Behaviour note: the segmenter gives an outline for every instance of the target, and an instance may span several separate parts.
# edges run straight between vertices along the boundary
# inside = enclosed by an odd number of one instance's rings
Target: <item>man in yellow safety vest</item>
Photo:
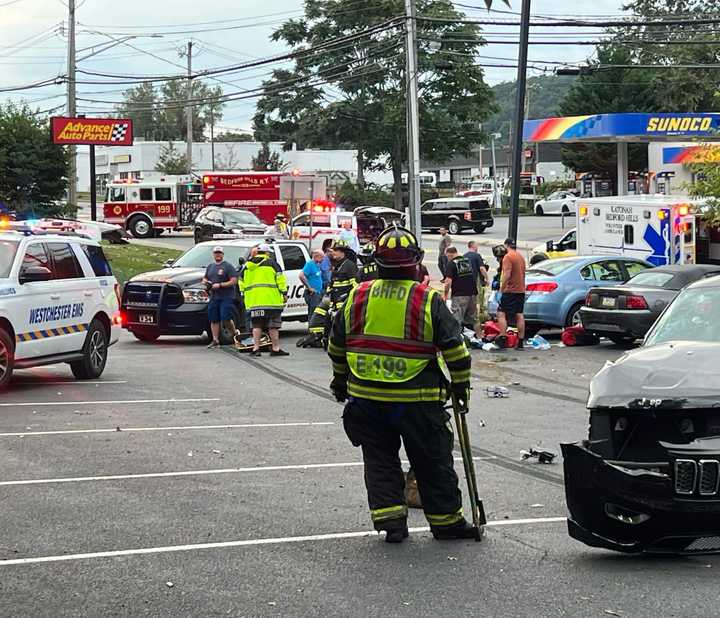
[[[375,258],[379,272],[379,279],[362,283],[352,291],[334,321],[328,349],[334,375],[331,388],[338,401],[347,401],[343,416],[346,433],[353,444],[362,448],[370,512],[375,529],[386,532],[386,542],[398,543],[408,536],[404,481],[398,452],[402,441],[416,477],[426,517],[435,539],[475,538],[475,531],[463,517],[461,495],[453,462],[453,433],[444,407],[450,389],[465,405],[469,399],[470,359],[457,321],[448,310],[439,293],[416,282],[417,266],[424,256],[413,234],[403,228],[394,226],[383,231],[376,243]],[[449,384],[440,367],[440,353],[452,378]]]

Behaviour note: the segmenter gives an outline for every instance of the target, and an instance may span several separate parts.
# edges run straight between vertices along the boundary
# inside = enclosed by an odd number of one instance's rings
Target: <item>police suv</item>
[[[0,224],[0,262],[0,389],[8,386],[13,370],[59,363],[68,363],[75,377],[79,379],[93,379],[102,375],[107,359],[108,347],[118,341],[119,328],[114,326],[119,314],[119,286],[98,242],[76,235],[47,234],[22,224]]]

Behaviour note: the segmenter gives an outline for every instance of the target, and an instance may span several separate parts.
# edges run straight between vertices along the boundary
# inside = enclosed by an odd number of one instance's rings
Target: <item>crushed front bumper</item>
[[[689,485],[685,478],[676,478],[684,473],[682,462],[679,469],[677,462],[689,461],[682,446],[663,444],[667,449],[667,460],[658,462],[632,462],[608,461],[592,451],[588,442],[562,444],[566,495],[569,512],[568,527],[570,536],[590,546],[630,553],[642,552],[680,554],[720,553],[720,495],[716,487],[713,495],[701,495],[702,477],[693,477],[691,490],[687,493]],[[720,453],[714,447],[712,451],[694,452],[698,462],[720,460]],[[678,493],[679,488],[685,490],[685,494]]]

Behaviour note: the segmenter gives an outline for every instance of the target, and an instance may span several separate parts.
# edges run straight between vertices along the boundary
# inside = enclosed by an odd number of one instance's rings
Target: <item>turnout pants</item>
[[[453,433],[449,422],[450,416],[439,402],[393,403],[351,398],[344,411],[343,420],[346,433],[353,445],[361,447],[364,461],[365,480],[371,517],[376,531],[401,529],[407,526],[407,507],[404,494],[404,477],[399,456],[399,449],[402,441],[416,477],[425,515],[431,527],[445,529],[466,524],[462,512],[462,500],[453,463]]]

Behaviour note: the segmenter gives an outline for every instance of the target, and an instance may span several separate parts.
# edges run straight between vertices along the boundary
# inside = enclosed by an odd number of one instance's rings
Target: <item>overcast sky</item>
[[[303,0],[208,0],[201,2],[193,0],[77,0],[77,46],[79,59],[95,51],[91,46],[132,35],[137,37],[78,63],[84,70],[132,75],[180,74],[186,61],[179,53],[191,39],[195,46],[194,68],[202,69],[232,65],[284,51],[283,45],[270,41],[270,35],[284,20],[301,15]],[[62,75],[66,69],[67,33],[63,28],[67,21],[66,0],[0,0],[0,88],[21,86]],[[532,0],[533,14],[553,16],[618,15],[623,0]],[[583,62],[592,54],[593,47],[569,45],[535,46],[530,48],[530,61]],[[64,104],[65,85],[48,86],[11,93],[0,93],[0,99],[29,100],[34,108],[45,110]],[[228,103],[221,128],[249,131],[255,103],[252,99]],[[231,92],[257,87],[271,67],[261,67],[222,78],[224,91]],[[118,101],[125,86],[78,83],[78,98],[105,101]],[[479,62],[483,64],[514,64],[518,46],[494,43],[483,48]],[[539,27],[534,29],[536,39],[546,38],[561,30],[569,40],[597,40],[597,32],[586,28],[551,29]],[[514,79],[515,68],[486,67],[486,79],[491,84]],[[514,40],[517,36],[517,26],[493,26],[486,29],[489,39]],[[112,109],[113,105],[78,100],[78,112],[88,112]],[[490,14],[483,10],[462,8],[469,16],[513,19],[512,15]],[[540,75],[554,65],[537,65],[528,75]],[[481,6],[483,0],[458,0],[458,5]],[[105,80],[78,74],[78,81]],[[520,0],[510,0],[514,10],[519,10]],[[349,5],[357,5],[357,0],[347,0]],[[497,0],[498,8],[506,8]]]

